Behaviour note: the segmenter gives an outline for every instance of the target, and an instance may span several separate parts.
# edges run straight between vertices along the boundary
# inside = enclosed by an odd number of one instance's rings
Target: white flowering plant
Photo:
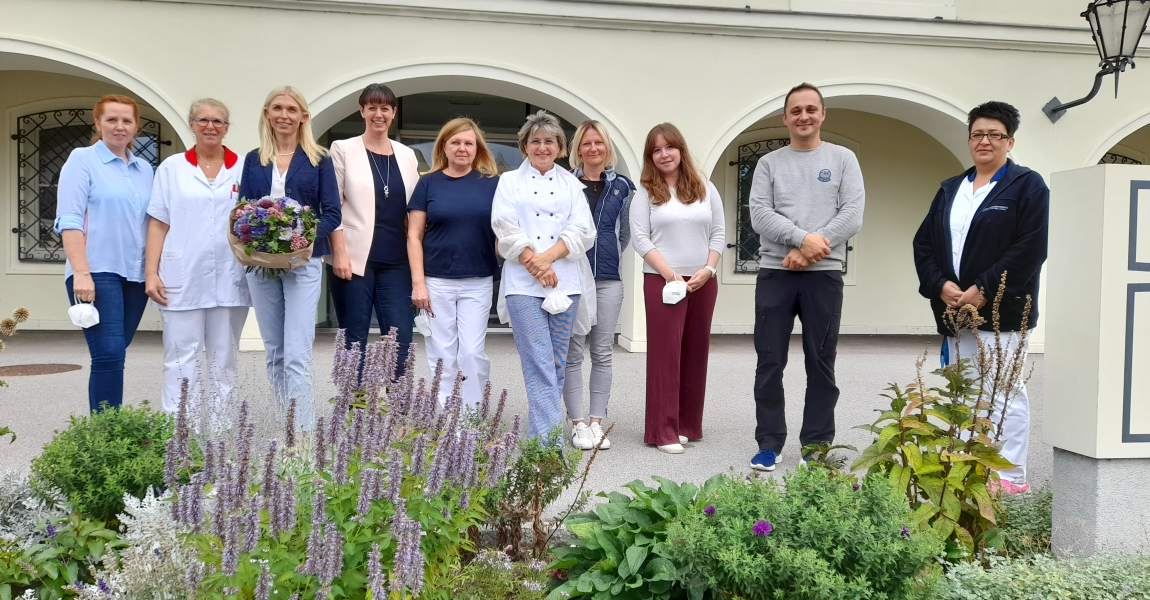
[[[430,382],[414,379],[414,352],[409,353],[403,376],[395,376],[399,345],[392,334],[368,346],[361,371],[359,345],[345,349],[343,331],[336,336],[333,378],[337,387],[333,417],[317,419],[315,430],[298,433],[294,426],[295,401],[290,402],[282,440],[270,440],[261,466],[252,456],[254,426],[250,421],[245,403],[238,420],[239,441],[232,453],[223,442],[203,445],[203,460],[187,485],[178,483],[193,468],[184,400],[177,418],[177,431],[167,456],[166,478],[176,493],[171,509],[175,519],[192,530],[188,537],[199,558],[186,571],[187,584],[199,597],[309,600],[315,598],[451,598],[451,575],[457,572],[461,552],[477,550],[466,531],[484,521],[483,499],[503,473],[509,453],[518,443],[519,416],[506,432],[502,422],[506,391],[492,411],[489,388],[477,412],[463,412],[459,378],[444,408],[437,405],[441,367]],[[298,460],[286,475],[280,455],[295,456],[309,446],[312,453],[311,469],[301,469]]]

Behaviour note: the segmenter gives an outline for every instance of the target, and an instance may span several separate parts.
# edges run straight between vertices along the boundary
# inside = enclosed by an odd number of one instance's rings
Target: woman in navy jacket
[[[1036,327],[1040,269],[1047,256],[1049,189],[1039,174],[1008,159],[1020,121],[1018,110],[1003,102],[988,102],[973,109],[968,116],[968,146],[975,166],[958,176],[944,181],[914,239],[914,258],[920,282],[919,293],[930,300],[939,332],[944,336],[942,364],[975,358],[979,337],[988,351],[987,362],[994,363],[996,338],[1002,343],[1005,357],[1012,357],[1020,343],[1023,359],[1027,350],[1024,332]],[[999,471],[1002,491],[1013,493],[1027,490],[1026,470],[1029,436],[1029,406],[1025,382],[1019,382],[1010,394],[996,394],[990,418],[996,426],[1001,423],[1002,456],[1016,466]],[[952,331],[942,316],[946,309],[974,305],[986,322],[975,331]],[[992,319],[992,300],[998,294],[1004,272],[1006,279],[999,311],[999,335],[995,334]],[[1025,323],[1023,317],[1028,301],[1031,308]],[[972,368],[972,376],[980,377],[979,368]]]
[[[608,132],[599,121],[589,120],[581,124],[573,135],[570,145],[570,161],[575,174],[583,185],[597,233],[595,245],[587,251],[596,286],[597,318],[588,335],[572,335],[567,361],[563,396],[572,427],[571,443],[574,447],[586,450],[598,446],[602,449],[610,449],[610,441],[605,439],[601,421],[605,417],[612,385],[612,364],[615,330],[623,302],[624,288],[620,273],[621,255],[630,242],[629,215],[631,200],[635,187],[629,179],[615,172],[616,156]],[[590,391],[590,410],[586,422],[582,411],[583,381],[582,370],[583,358],[589,346],[591,360]]]
[[[315,315],[321,289],[322,257],[330,252],[328,237],[341,223],[339,195],[332,160],[313,138],[306,100],[298,90],[287,86],[272,90],[267,97],[259,122],[260,147],[247,153],[242,174],[240,196],[253,201],[266,196],[292,198],[316,211],[319,218],[312,256],[308,263],[271,278],[252,271],[246,276],[265,348],[268,378],[278,405],[285,411],[291,398],[297,401],[296,422],[301,429],[308,430],[314,421],[312,406],[312,346],[315,334]]]

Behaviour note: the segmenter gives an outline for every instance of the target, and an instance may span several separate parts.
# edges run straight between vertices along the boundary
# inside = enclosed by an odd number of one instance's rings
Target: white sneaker
[[[572,425],[571,445],[575,448],[582,450],[591,450],[594,446],[594,439],[591,430],[585,422]]]
[[[600,423],[596,422],[590,424],[589,428],[592,439],[592,448],[598,446],[600,450],[605,450],[611,447],[610,441],[604,437],[604,432]]]
[[[689,442],[689,438],[685,436],[680,435],[678,437],[680,444],[686,444]]]
[[[657,449],[662,452],[670,454],[680,454],[684,453],[684,447],[680,444],[672,444],[666,445],[657,446]]]

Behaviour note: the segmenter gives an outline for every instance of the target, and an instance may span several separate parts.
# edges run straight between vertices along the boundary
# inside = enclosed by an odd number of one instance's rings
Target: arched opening
[[[558,117],[569,140],[579,122],[592,117],[574,110],[569,104],[537,93],[526,93],[520,87],[509,84],[497,85],[491,81],[472,78],[456,78],[451,89],[442,77],[415,82],[407,81],[387,82],[399,99],[398,115],[389,132],[389,136],[415,150],[421,172],[429,170],[432,160],[431,152],[439,129],[450,119],[463,116],[474,119],[484,131],[487,144],[495,156],[500,172],[518,168],[523,158],[518,148],[517,133],[527,115],[540,110],[547,110]],[[333,141],[361,135],[364,130],[364,122],[358,110],[357,98],[360,90],[356,90],[316,114],[315,121],[320,143],[326,146]],[[317,314],[317,325],[321,327],[337,327],[338,321],[329,294],[324,292]],[[493,329],[506,329],[505,325],[499,323],[496,313],[497,298],[493,298],[489,325]],[[556,162],[564,167],[568,166],[567,158]],[[325,271],[324,287],[328,289]]]
[[[965,124],[960,110],[919,104],[904,97],[876,96],[848,86],[824,86],[828,114],[822,128],[824,141],[844,146],[857,154],[867,190],[863,230],[848,242],[847,260],[843,275],[845,286],[841,333],[914,334],[934,332],[929,305],[917,295],[917,280],[910,243],[941,181],[960,173],[971,162],[965,146]],[[727,215],[727,248],[721,264],[721,284],[713,331],[724,333],[750,333],[754,323],[754,285],[758,268],[759,240],[750,223],[749,190],[758,159],[789,144],[789,135],[781,117],[783,97],[762,105],[756,120],[744,119],[742,129],[724,135],[725,147],[709,156],[711,178],[723,196]]]
[[[69,304],[61,288],[64,258],[61,238],[52,229],[56,209],[56,191],[60,170],[73,149],[88,145],[93,131],[91,110],[98,98],[106,94],[122,94],[136,99],[140,107],[140,129],[132,148],[135,154],[155,166],[172,153],[184,151],[186,129],[170,105],[139,80],[95,60],[46,47],[0,39],[0,112],[3,116],[4,143],[0,145],[0,181],[4,199],[0,202],[10,224],[2,250],[5,268],[0,278],[6,304],[40,307],[32,327],[59,328],[71,326],[62,318]],[[144,329],[161,329],[158,312],[149,308],[140,327]]]

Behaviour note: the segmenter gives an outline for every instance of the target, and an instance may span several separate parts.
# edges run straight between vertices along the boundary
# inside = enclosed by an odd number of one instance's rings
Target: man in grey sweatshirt
[[[751,221],[761,240],[759,271],[756,287],[754,341],[758,357],[754,390],[757,424],[755,435],[759,450],[750,463],[755,470],[773,471],[787,437],[783,379],[795,314],[801,319],[807,381],[804,415],[800,436],[801,445],[833,442],[835,431],[834,410],[839,396],[834,369],[843,295],[842,267],[846,259],[847,241],[861,229],[865,197],[862,174],[856,157],[849,149],[820,140],[820,131],[827,112],[820,91],[806,82],[790,90],[785,100],[783,119],[790,133],[790,145],[763,156],[757,164],[749,197]]]

